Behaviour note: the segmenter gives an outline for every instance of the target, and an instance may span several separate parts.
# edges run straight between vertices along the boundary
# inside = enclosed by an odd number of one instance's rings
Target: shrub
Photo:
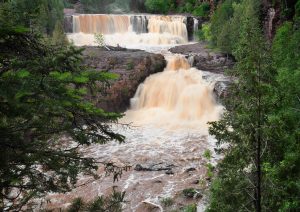
[[[192,205],[188,205],[184,207],[183,212],[197,212],[197,205],[195,204],[190,204]]]
[[[210,154],[212,154],[210,150],[208,149],[207,148],[204,152],[203,156],[207,159],[210,160],[212,155]]]
[[[104,35],[100,33],[96,33],[94,36],[95,40],[95,43],[100,47],[106,46],[105,45]]]
[[[164,207],[168,207],[174,204],[174,202],[172,198],[170,197],[165,197],[167,198],[163,198],[161,201],[161,202]]]
[[[211,42],[212,38],[211,31],[211,24],[209,23],[204,23],[203,25],[202,23],[202,28],[198,31],[196,32],[197,36],[200,41],[206,41]]]

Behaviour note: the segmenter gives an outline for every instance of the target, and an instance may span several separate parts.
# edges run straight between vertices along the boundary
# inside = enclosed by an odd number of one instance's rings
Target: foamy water
[[[219,120],[218,119],[222,111],[222,107],[216,104],[213,95],[213,84],[203,80],[201,71],[190,67],[188,61],[183,57],[179,55],[168,55],[167,58],[168,63],[166,68],[163,72],[152,75],[145,80],[145,82],[140,85],[131,101],[131,108],[126,113],[126,115],[121,122],[131,122],[138,125],[150,125],[169,130],[196,131],[204,135],[208,135],[208,122]]]
[[[161,200],[166,197],[171,197],[176,201],[175,208],[181,204],[187,204],[187,200],[182,197],[182,190],[189,187],[198,188],[200,186],[192,182],[205,179],[206,171],[205,163],[209,162],[215,165],[220,158],[213,151],[215,144],[215,139],[208,134],[208,122],[218,120],[223,110],[222,106],[216,103],[213,93],[213,85],[217,78],[222,78],[222,75],[206,73],[190,67],[188,60],[181,55],[172,55],[167,49],[173,46],[187,43],[186,20],[182,17],[153,16],[149,17],[143,16],[117,15],[83,15],[74,17],[74,33],[69,34],[68,38],[73,41],[75,45],[81,46],[86,45],[96,45],[93,33],[103,33],[107,45],[122,46],[132,48],[137,48],[165,55],[167,62],[167,68],[162,72],[149,76],[138,88],[135,95],[131,100],[131,106],[125,113],[125,117],[119,121],[124,124],[130,124],[130,128],[123,125],[112,125],[114,130],[126,136],[125,143],[110,142],[104,145],[94,144],[80,150],[88,157],[93,157],[100,161],[111,161],[121,166],[130,164],[133,168],[129,171],[124,173],[121,179],[114,183],[111,176],[105,176],[101,164],[98,172],[102,177],[97,180],[93,180],[89,177],[81,176],[78,184],[81,186],[66,194],[51,194],[48,198],[52,202],[46,206],[52,208],[66,207],[75,197],[81,197],[88,202],[99,195],[108,194],[113,186],[117,186],[118,190],[126,192],[126,200],[129,202],[124,205],[124,211],[146,212],[148,207],[142,201],[148,201],[161,205]],[[137,171],[133,169],[137,164],[144,165],[155,164],[172,165],[173,174],[169,175],[164,171]],[[204,198],[197,200],[198,206],[198,211],[203,211],[206,203],[205,193]],[[206,149],[212,150],[212,157],[210,161],[202,157]],[[189,168],[196,168],[191,172],[185,172]],[[205,181],[204,187],[207,188],[209,182]]]

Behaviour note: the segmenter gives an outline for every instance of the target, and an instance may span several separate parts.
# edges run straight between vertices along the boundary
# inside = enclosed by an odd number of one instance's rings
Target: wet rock
[[[199,180],[195,180],[191,183],[194,184],[199,184]]]
[[[168,175],[173,175],[175,173],[171,170],[168,170],[164,173]]]
[[[187,188],[186,190],[185,188],[182,192],[184,196],[184,197],[189,198],[193,198],[195,199],[202,198],[203,195],[202,195],[200,190],[199,189],[191,188]]]
[[[148,164],[140,165],[142,164],[137,164],[134,169],[136,171],[168,171],[175,167],[175,165],[171,164],[157,163],[155,164]]]
[[[136,171],[143,171],[144,169],[145,168],[141,166],[143,165],[137,164],[134,169]]]
[[[189,168],[185,170],[185,172],[189,172],[196,171],[196,168],[192,167]]]
[[[218,100],[221,102],[227,97],[229,93],[228,92],[228,88],[232,82],[230,81],[219,81],[217,82],[216,82],[214,86],[214,90],[213,90]]]
[[[134,95],[138,86],[150,75],[159,72],[163,71],[166,65],[166,61],[162,55],[150,53],[140,50],[131,50],[120,47],[108,47],[110,51],[103,47],[102,48],[96,47],[85,47],[83,54],[84,63],[89,67],[92,67],[97,70],[116,74],[119,76],[116,80],[109,82],[109,85],[99,85],[104,92],[103,94],[96,93],[89,96],[90,99],[95,100],[96,105],[107,111],[114,112],[122,112],[126,110],[130,104],[130,100]]]
[[[207,48],[205,44],[203,43],[195,43],[197,44],[193,44],[178,46],[172,48],[169,50],[173,53],[182,54],[186,56],[186,58],[190,58],[189,61],[191,62],[191,66],[195,67],[200,70],[212,72],[217,73],[223,73],[225,69],[231,68],[234,64],[234,60],[228,55],[227,55],[220,53],[213,52]]]

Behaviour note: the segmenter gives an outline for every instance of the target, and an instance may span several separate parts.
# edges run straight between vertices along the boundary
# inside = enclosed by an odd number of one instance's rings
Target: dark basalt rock
[[[185,55],[189,60],[190,61],[192,66],[195,67],[200,70],[207,71],[215,73],[224,73],[224,69],[225,70],[229,68],[232,68],[234,64],[234,59],[227,55],[220,53],[215,53],[208,49],[204,43],[195,43],[197,44],[193,44],[178,46],[172,48],[169,50],[173,53]]]
[[[163,71],[166,65],[166,61],[162,55],[149,53],[141,50],[131,50],[119,47],[108,47],[110,51],[103,47],[102,48],[96,47],[85,47],[83,54],[84,58],[84,62],[87,66],[100,71],[106,71],[110,73],[114,73],[118,75],[118,79],[110,82],[108,86],[100,86],[103,92],[89,95],[89,98],[96,102],[97,105],[107,111],[114,112],[123,112],[130,106],[130,100],[134,95],[138,86],[150,75],[159,72]]]
[[[148,164],[140,165],[142,164],[137,164],[134,169],[136,171],[172,171],[172,167],[173,168],[176,166],[172,164],[156,163],[154,164]],[[167,172],[170,173],[172,172]],[[173,175],[173,172],[172,173]]]
[[[233,83],[230,81],[218,81],[217,83],[216,81],[214,88],[214,92],[217,97],[221,102],[227,97],[228,97],[229,93],[228,92],[228,87]]]
[[[171,170],[169,170],[164,173],[168,175],[173,175],[175,173]]]
[[[185,172],[189,172],[196,171],[196,168],[192,167],[187,169],[186,168]]]

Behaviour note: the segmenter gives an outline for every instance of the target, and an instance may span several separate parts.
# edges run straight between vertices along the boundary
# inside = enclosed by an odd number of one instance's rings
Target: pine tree
[[[269,127],[267,116],[269,109],[270,86],[274,80],[274,74],[271,68],[271,63],[267,44],[263,37],[259,24],[258,14],[259,8],[258,1],[252,0],[244,0],[245,10],[242,18],[240,38],[236,48],[233,53],[238,62],[235,67],[230,73],[236,80],[230,90],[231,94],[226,104],[228,110],[220,121],[213,123],[210,129],[210,133],[216,136],[219,144],[227,143],[228,147],[222,149],[226,156],[219,166],[219,174],[212,187],[211,203],[208,211],[262,211],[262,201],[265,197],[263,196],[262,189],[264,185],[264,175],[262,169],[262,165],[266,154],[264,150],[268,143],[269,138],[267,132]]]
[[[78,152],[78,148],[83,145],[89,145],[93,143],[105,143],[113,139],[122,142],[125,138],[111,130],[111,123],[116,122],[121,115],[114,113],[107,113],[86,98],[87,92],[91,90],[101,92],[98,86],[102,86],[117,77],[113,74],[88,69],[82,65],[81,56],[81,50],[71,46],[58,47],[49,45],[29,30],[25,28],[12,26],[0,20],[0,137],[0,209],[17,211],[32,198],[50,192],[68,192],[76,182],[79,173],[93,174],[97,167],[93,158],[84,157]],[[112,164],[105,165],[114,175],[115,180],[123,169],[118,169]],[[75,145],[71,146],[67,145],[63,146],[67,140],[71,140]]]
[[[53,43],[56,45],[66,45],[68,42],[66,35],[64,34],[64,30],[61,22],[59,21],[57,21],[55,25],[55,26],[52,37]]]

